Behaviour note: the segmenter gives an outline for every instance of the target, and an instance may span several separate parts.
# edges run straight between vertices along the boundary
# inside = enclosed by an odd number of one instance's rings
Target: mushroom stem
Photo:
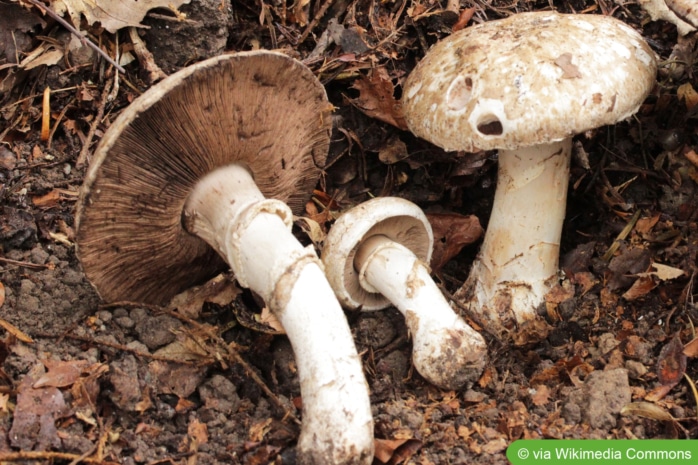
[[[432,279],[426,265],[409,249],[383,235],[376,235],[368,238],[359,246],[354,259],[354,266],[358,273],[361,286],[368,292],[383,294],[404,316],[413,340],[413,363],[418,372],[427,380],[443,389],[457,389],[478,379],[487,360],[486,345],[483,337],[454,312]]]
[[[373,427],[367,385],[346,318],[323,273],[320,261],[312,248],[304,248],[291,233],[292,213],[283,202],[264,198],[248,171],[241,165],[233,164],[212,172],[197,183],[185,206],[185,225],[188,231],[204,239],[226,259],[241,285],[249,288],[261,296],[283,326],[294,349],[303,399],[303,423],[298,445],[300,464],[369,464],[373,455]]]
[[[479,255],[473,264],[468,278],[455,297],[467,303],[473,311],[481,316],[488,330],[499,335],[536,319],[537,310],[554,283],[558,272],[559,249],[565,210],[571,153],[571,138],[562,141],[514,150],[499,150],[498,178],[492,212]]]

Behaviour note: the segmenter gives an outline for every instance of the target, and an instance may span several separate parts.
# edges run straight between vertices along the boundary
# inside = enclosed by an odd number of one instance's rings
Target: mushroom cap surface
[[[87,277],[105,301],[128,300],[162,305],[178,293],[213,276],[228,266],[206,242],[184,230],[182,218],[183,208],[189,194],[200,178],[219,167],[240,162],[251,171],[261,192],[267,197],[285,201],[295,212],[300,212],[315,186],[328,151],[331,125],[329,104],[324,88],[307,67],[284,54],[268,51],[254,51],[216,57],[185,68],[163,80],[132,102],[109,127],[96,150],[86,175],[77,208],[77,253]]]
[[[410,201],[396,197],[377,197],[362,203],[346,211],[336,220],[327,236],[322,252],[322,260],[325,267],[325,273],[341,304],[349,309],[377,310],[390,306],[391,302],[381,294],[369,292],[362,287],[359,280],[359,275],[354,266],[354,259],[360,244],[371,236],[383,235],[411,250],[422,261],[428,265],[431,258],[433,243],[433,235],[430,223],[421,209]]]
[[[403,90],[402,105],[408,126],[413,133],[445,149],[470,151],[517,148],[558,141],[593,128],[618,122],[634,114],[655,83],[656,63],[654,53],[638,33],[623,22],[607,16],[560,14],[552,12],[530,12],[513,15],[505,19],[487,22],[458,31],[433,46],[408,77]]]

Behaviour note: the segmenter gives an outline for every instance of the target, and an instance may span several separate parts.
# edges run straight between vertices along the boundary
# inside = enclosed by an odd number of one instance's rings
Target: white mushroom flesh
[[[298,446],[300,462],[306,464],[370,464],[373,454],[373,422],[368,397],[368,388],[346,318],[323,273],[321,263],[312,249],[303,247],[291,233],[292,211],[282,202],[264,198],[248,171],[240,165],[234,164],[214,171],[198,182],[185,207],[187,229],[203,238],[224,257],[241,283],[260,295],[280,321],[294,349],[303,399],[303,424]]]
[[[487,358],[487,349],[483,337],[455,313],[431,277],[427,266],[408,249],[384,236],[372,236],[362,243],[357,252],[354,263],[359,272],[359,278],[363,286],[368,290],[381,293],[404,315],[413,343],[412,361],[418,372],[431,383],[445,389],[458,389],[477,380],[485,366]]]
[[[503,20],[488,22],[459,31],[434,46],[408,77],[403,94],[403,109],[410,131],[445,149],[471,151],[499,149],[499,173],[493,209],[481,251],[464,286],[455,295],[477,314],[490,332],[501,335],[538,321],[536,312],[556,279],[559,248],[567,192],[571,139],[576,134],[625,119],[637,111],[655,83],[656,65],[654,53],[634,29],[614,18],[600,15],[565,15],[552,12],[519,13]]]
[[[447,389],[457,389],[470,384],[478,379],[487,361],[486,347],[483,337],[454,312],[431,277],[427,263],[431,255],[433,243],[431,227],[421,209],[407,200],[394,197],[382,197],[372,199],[344,212],[333,225],[325,241],[322,256],[329,282],[342,304],[351,309],[376,310],[393,305],[404,314],[413,342],[412,358],[414,366],[423,377],[434,385]]]

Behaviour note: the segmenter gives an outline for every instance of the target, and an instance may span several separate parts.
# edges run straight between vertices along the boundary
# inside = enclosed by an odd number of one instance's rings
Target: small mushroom
[[[313,249],[303,247],[291,233],[292,209],[299,212],[316,183],[328,149],[331,109],[323,87],[308,68],[281,53],[260,51],[221,56],[201,62],[173,74],[140,96],[115,120],[99,144],[88,170],[77,209],[77,251],[86,275],[104,299],[163,304],[179,292],[212,276],[228,263],[240,284],[259,294],[284,327],[295,353],[303,400],[303,423],[298,445],[298,462],[310,464],[370,464],[373,456],[373,426],[367,385],[345,315],[323,273],[322,264]]]
[[[567,15],[550,12],[534,12],[513,15],[506,19],[487,22],[457,32],[432,47],[406,80],[402,103],[408,126],[412,132],[447,150],[479,151],[499,149],[498,179],[492,212],[481,249],[467,280],[456,296],[478,315],[488,331],[503,336],[516,329],[541,327],[536,311],[557,279],[560,240],[566,202],[572,137],[591,129],[621,121],[635,113],[654,85],[657,66],[653,52],[637,32],[619,20],[602,15]]]
[[[432,253],[433,239],[431,227],[422,210],[409,201],[392,196],[369,200],[343,213],[331,228],[322,251],[322,257],[328,279],[341,303],[348,308],[368,311],[381,309],[393,304],[404,316],[413,340],[413,363],[419,373],[431,383],[445,389],[457,389],[478,379],[487,359],[484,338],[454,312],[430,276],[428,265]]]

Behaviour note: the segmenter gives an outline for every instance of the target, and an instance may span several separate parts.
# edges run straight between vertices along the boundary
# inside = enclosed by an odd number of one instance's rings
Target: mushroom
[[[173,74],[140,96],[116,119],[101,140],[88,171],[77,208],[77,251],[86,275],[105,301],[128,300],[162,305],[179,292],[218,273],[227,262],[239,283],[260,295],[283,326],[292,345],[296,359],[303,400],[303,422],[298,444],[298,462],[310,464],[370,464],[373,456],[373,427],[368,388],[345,315],[323,273],[321,262],[312,248],[304,248],[291,232],[293,210],[301,211],[319,176],[329,145],[331,107],[324,89],[308,68],[281,53],[260,51],[221,56],[201,62]]]
[[[688,23],[694,27],[698,27],[698,2],[695,0],[665,0],[666,6],[682,20]]]
[[[542,335],[535,328],[546,327],[536,314],[546,294],[557,281],[560,240],[566,201],[572,137],[591,129],[624,120],[636,112],[655,83],[656,64],[653,52],[638,33],[623,22],[607,16],[559,14],[552,12],[519,13],[505,19],[483,23],[455,33],[431,48],[407,79],[403,91],[402,104],[408,127],[415,134],[447,150],[479,151],[499,149],[498,178],[492,212],[481,249],[463,286],[455,296],[481,319],[486,330],[502,337],[515,330],[525,335],[524,326],[532,330],[532,339]]]
[[[367,311],[382,309],[392,304],[404,315],[413,341],[413,363],[418,372],[431,383],[444,389],[457,389],[478,379],[487,359],[484,338],[454,312],[431,277],[428,265],[432,253],[433,239],[431,226],[421,209],[409,201],[394,197],[372,198],[345,212],[337,219],[327,236],[322,252],[327,277],[339,300],[345,307]]]

